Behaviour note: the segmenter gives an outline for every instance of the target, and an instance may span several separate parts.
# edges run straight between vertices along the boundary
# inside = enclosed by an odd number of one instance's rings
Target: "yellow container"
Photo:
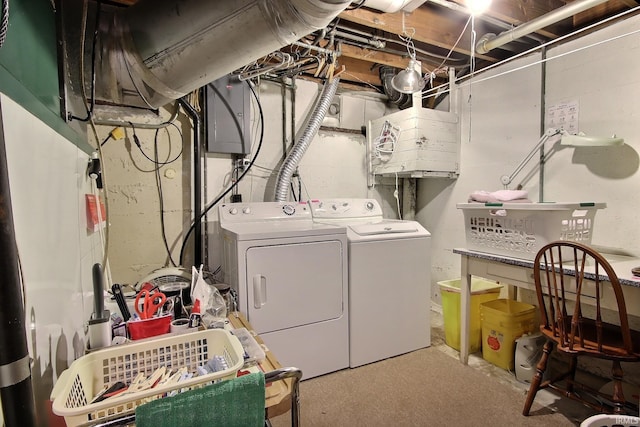
[[[506,370],[513,371],[515,362],[515,340],[527,333],[532,333],[536,331],[535,313],[536,307],[532,305],[507,299],[496,299],[496,300],[483,303],[480,307],[482,326],[482,350],[483,358],[493,364]]]
[[[481,335],[480,304],[488,301],[497,299],[502,286],[495,282],[472,276],[471,287],[470,314],[469,323],[469,353],[480,351],[482,339]],[[460,295],[461,279],[455,279],[451,280],[437,282],[440,286],[444,322],[445,340],[446,344],[459,351],[461,346],[460,331]]]

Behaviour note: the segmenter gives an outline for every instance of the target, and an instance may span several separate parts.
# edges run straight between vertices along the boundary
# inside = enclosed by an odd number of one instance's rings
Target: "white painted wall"
[[[154,160],[156,129],[129,128],[125,129],[125,138],[117,140],[111,139],[103,145],[103,168],[109,204],[109,253],[112,276],[115,283],[134,285],[153,270],[171,265],[162,236],[159,193],[155,175],[156,165],[146,157]],[[191,185],[192,131],[191,122],[182,113],[172,125],[158,130],[158,159],[162,162],[177,161],[160,166],[164,210],[164,223],[167,241],[174,262],[178,264],[183,230],[189,227],[192,209]],[[105,140],[115,126],[98,126],[98,136],[101,141]],[[134,131],[140,143],[140,148],[135,144]],[[167,117],[171,114],[167,111],[161,111]],[[167,106],[172,112],[174,106]]]
[[[511,171],[538,140],[538,121],[540,106],[540,71],[535,68],[526,68],[495,78],[489,78],[505,71],[517,69],[532,62],[535,58],[523,58],[497,70],[484,73],[471,84],[464,82],[460,84],[460,112],[461,132],[460,175],[457,180],[441,179],[422,179],[418,181],[417,212],[416,217],[432,234],[432,297],[439,304],[439,287],[434,285],[438,281],[460,277],[460,257],[452,253],[453,248],[465,246],[462,212],[456,209],[456,204],[467,201],[470,193],[476,190],[497,190],[501,188],[500,176]]]
[[[639,230],[636,226],[640,200],[634,196],[638,190],[640,129],[637,125],[640,99],[639,52],[640,38],[637,33],[610,41],[608,39],[636,31],[640,22],[640,17],[634,17],[561,46],[549,49],[546,75],[546,105],[575,100],[579,102],[579,122],[581,131],[594,136],[610,136],[614,133],[625,138],[625,146],[616,148],[564,148],[555,152],[546,165],[544,200],[561,202],[578,201],[607,202],[608,208],[597,212],[592,243],[640,253]],[[495,191],[502,188],[499,176],[510,173],[539,140],[541,117],[541,74],[540,55],[534,54],[478,75],[469,82],[461,83],[460,97],[462,127],[461,174],[456,181],[425,179],[418,182],[418,220],[432,232],[433,254],[433,282],[460,277],[460,257],[452,253],[453,248],[466,246],[462,211],[456,210],[455,203],[466,202],[470,193],[475,190]],[[537,201],[539,196],[537,167],[534,159],[517,178],[522,179],[530,171],[534,172],[524,184],[531,200]],[[439,303],[439,294],[433,298]]]
[[[84,195],[92,191],[86,172],[88,156],[70,142],[4,95],[0,94],[0,105],[6,150],[16,239],[22,268],[25,296],[26,331],[30,355],[33,360],[32,377],[37,413],[43,417],[47,414],[46,403],[55,381],[73,360],[84,354],[85,341],[84,326],[93,311],[92,264],[103,261],[99,234],[87,230]]]

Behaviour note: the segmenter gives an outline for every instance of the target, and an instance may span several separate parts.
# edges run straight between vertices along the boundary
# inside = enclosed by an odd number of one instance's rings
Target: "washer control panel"
[[[322,199],[309,201],[313,219],[325,219],[334,218],[338,219],[361,218],[367,218],[382,217],[382,210],[380,205],[376,199],[351,199],[344,198],[340,199]]]

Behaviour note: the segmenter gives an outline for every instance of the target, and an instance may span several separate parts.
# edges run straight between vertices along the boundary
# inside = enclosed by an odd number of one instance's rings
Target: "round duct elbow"
[[[411,104],[412,96],[398,91],[394,89],[391,83],[392,78],[396,75],[397,71],[395,68],[387,66],[381,66],[380,69],[380,77],[382,84],[384,93],[386,94],[389,102],[393,104],[398,105],[401,109],[406,108],[407,103]]]

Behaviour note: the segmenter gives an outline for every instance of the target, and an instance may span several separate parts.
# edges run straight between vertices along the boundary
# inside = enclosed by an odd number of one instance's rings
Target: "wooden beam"
[[[375,63],[391,66],[397,68],[406,68],[410,59],[396,55],[371,49],[361,48],[352,45],[342,44],[341,49],[342,54],[341,57],[346,58],[351,58],[366,62]]]
[[[359,84],[371,85],[379,87],[383,84],[382,83],[379,77],[379,72],[372,62],[367,62],[348,57],[340,56],[337,62],[338,67],[345,65],[345,71],[339,75],[342,81],[349,81],[356,82]]]
[[[415,29],[412,40],[436,46],[443,49],[450,50],[455,44],[467,21],[468,17],[461,15],[457,18],[452,15],[450,11],[446,11],[441,8],[428,8],[420,7],[413,12],[404,16],[404,29]],[[358,9],[350,11],[344,11],[339,15],[340,19],[352,22],[395,34],[403,34],[403,13],[379,13],[365,9]],[[453,51],[467,55],[471,55],[471,35],[470,28],[467,28],[460,41]],[[496,58],[486,55],[476,55],[476,57],[489,61],[496,62]]]
[[[361,61],[390,66],[401,69],[407,68],[409,62],[409,58],[375,50],[374,49],[360,48],[352,45],[342,44],[341,49],[342,57],[355,59]],[[422,69],[423,73],[430,72],[440,65],[442,61],[440,60],[430,60],[426,59],[421,61]]]

